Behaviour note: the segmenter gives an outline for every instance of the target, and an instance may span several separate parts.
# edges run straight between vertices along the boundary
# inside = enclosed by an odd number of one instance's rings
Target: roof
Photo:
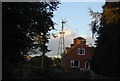
[[[76,37],[78,38],[74,38],[80,40],[85,39],[81,37]]]

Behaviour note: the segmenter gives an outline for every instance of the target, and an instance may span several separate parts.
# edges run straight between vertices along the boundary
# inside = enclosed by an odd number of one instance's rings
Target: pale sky
[[[105,2],[62,2],[59,6],[58,10],[54,12],[54,17],[53,19],[55,23],[56,21],[55,29],[56,27],[57,31],[50,31],[52,32],[58,35],[59,35],[59,31],[61,30],[61,22],[63,18],[66,22],[67,21],[64,27],[65,33],[65,46],[68,47],[73,43],[73,39],[80,36],[86,39],[87,39],[87,44],[88,44],[92,43],[94,46],[94,39],[92,39],[92,34],[90,28],[90,26],[89,25],[92,20],[91,17],[88,12],[90,11],[87,9],[91,8],[94,11],[102,12],[102,6],[103,6]],[[60,37],[56,38],[51,37],[50,41],[48,45],[50,50],[53,50],[45,55],[52,57],[50,56],[56,56],[58,52],[59,38]]]
[[[94,42],[95,39],[92,38],[92,34],[90,28],[90,26],[89,25],[92,20],[90,15],[89,14],[89,10],[87,9],[91,8],[93,11],[98,12],[96,11],[101,12],[102,12],[102,7],[105,3],[104,1],[100,2],[65,2],[63,1],[59,6],[59,7],[54,13],[54,18],[52,18],[55,23],[56,23],[55,28],[58,30],[56,31],[54,30],[50,32],[53,33],[57,35],[58,35],[58,37],[56,38],[51,37],[50,41],[49,39],[48,48],[53,51],[46,53],[47,56],[52,57],[56,57],[58,53],[59,39],[60,39],[59,37],[60,36],[59,33],[61,29],[62,25],[61,24],[62,19],[65,19],[63,20],[67,21],[65,25],[64,24],[65,38],[65,46],[68,47],[71,45],[69,44],[73,44],[73,39],[80,36],[81,37],[85,38],[87,42],[88,46],[91,42],[92,45],[96,44]]]

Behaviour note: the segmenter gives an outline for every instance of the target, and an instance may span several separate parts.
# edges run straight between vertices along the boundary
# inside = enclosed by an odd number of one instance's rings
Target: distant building
[[[92,56],[93,48],[94,47],[89,47],[89,45],[86,45],[86,39],[85,39],[81,37],[76,37],[78,38],[72,39],[74,40],[74,44],[71,44],[71,47],[66,47],[66,54],[64,60],[64,69],[67,70],[84,70],[82,71],[90,70],[90,61]]]

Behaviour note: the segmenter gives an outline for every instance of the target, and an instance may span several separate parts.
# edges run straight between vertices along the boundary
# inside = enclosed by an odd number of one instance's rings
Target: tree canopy
[[[96,22],[98,23],[92,23],[91,28],[93,32],[94,30],[93,34],[96,33],[97,33],[97,37],[96,46],[92,59],[91,63],[92,67],[91,65],[92,70],[99,74],[107,76],[118,77],[120,76],[119,74],[119,70],[120,66],[119,68],[120,51],[119,44],[120,46],[120,38],[119,33],[120,35],[120,26],[119,28],[120,24],[120,2],[106,2],[104,6],[103,7],[103,13],[99,13],[101,14],[101,18],[99,15],[99,21]]]
[[[42,56],[36,56],[32,58],[29,62],[31,65],[36,66],[40,66],[41,64],[41,59],[40,61],[41,57]],[[52,60],[52,58],[50,58],[46,56],[45,56],[44,60],[45,59],[44,63],[45,61],[44,66],[46,66],[48,68],[49,67],[50,68],[53,63]]]
[[[40,51],[44,51],[45,53],[49,51],[46,44],[46,43],[50,42],[48,40],[50,35],[49,31],[56,29],[54,27],[55,22],[53,22],[52,17],[54,16],[53,13],[56,9],[57,10],[59,2],[24,2],[3,2],[2,5],[2,26],[3,26],[2,30],[3,32],[2,36],[3,46],[2,44],[3,50],[3,65],[5,73],[8,67],[5,66],[17,64],[24,59],[23,58],[23,57],[25,54],[26,56],[28,51],[39,48]]]
[[[29,49],[30,49],[33,45],[35,49],[36,48],[40,47],[42,51],[43,47],[44,47],[47,53],[48,50],[46,45],[44,44],[48,43],[48,39],[50,34],[49,31],[55,29],[54,26],[55,23],[53,22],[51,18],[53,17],[53,11],[57,9],[58,2],[29,2],[25,3],[19,2],[16,3],[14,2],[10,3],[4,3],[2,4],[2,8],[3,18],[2,16],[3,24],[3,52],[6,56],[14,54],[20,55],[17,53],[26,54]]]

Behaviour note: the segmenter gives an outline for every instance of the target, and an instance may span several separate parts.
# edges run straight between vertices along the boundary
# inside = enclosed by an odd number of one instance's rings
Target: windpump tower
[[[65,21],[63,19],[61,23],[62,24],[62,28],[60,32],[59,31],[60,36],[58,49],[57,59],[58,57],[59,55],[60,57],[60,54],[64,53],[65,49],[65,45],[64,36],[65,32],[64,31],[64,27]]]

